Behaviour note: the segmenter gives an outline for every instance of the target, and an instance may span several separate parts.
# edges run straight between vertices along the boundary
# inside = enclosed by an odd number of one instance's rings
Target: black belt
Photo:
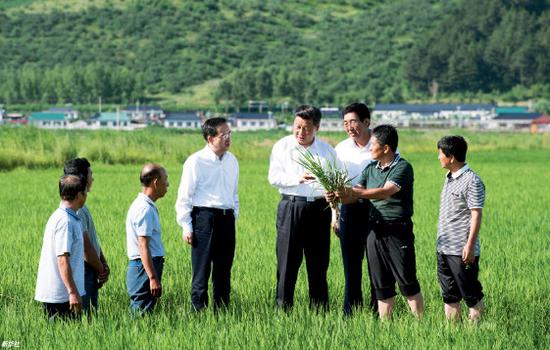
[[[312,197],[300,196],[288,195],[284,194],[283,193],[282,198],[293,202],[298,202],[296,201],[303,202],[314,202],[322,200],[325,201],[325,198],[322,196],[318,197],[310,196]]]
[[[410,218],[404,219],[396,219],[392,220],[376,219],[370,218],[370,219],[375,225],[388,226],[402,226],[408,224],[412,224],[412,220]]]
[[[234,210],[232,209],[222,209],[218,208],[202,207],[200,207],[196,206],[192,208],[195,210],[206,211],[211,212],[211,213],[220,215],[220,214],[225,216],[226,215],[234,214]]]
[[[155,256],[157,257],[152,257],[152,261],[159,261],[164,262],[165,258],[162,256]],[[133,259],[130,261],[134,261],[141,262],[141,258],[136,258],[138,259]]]

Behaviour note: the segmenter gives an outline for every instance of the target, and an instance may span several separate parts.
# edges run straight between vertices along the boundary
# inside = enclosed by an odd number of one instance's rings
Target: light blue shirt
[[[130,206],[126,220],[126,224],[127,246],[128,256],[130,260],[141,258],[138,237],[141,236],[150,237],[149,244],[150,253],[152,257],[161,257],[165,256],[165,251],[161,239],[161,228],[158,210],[154,202],[143,193],[139,193],[137,197]]]
[[[69,261],[72,273],[72,277],[80,295],[85,295],[84,280],[84,253],[83,234],[80,220],[77,215],[72,209],[60,206],[50,217],[46,225],[37,276],[37,281],[35,293],[35,300],[47,303],[63,303],[69,301],[69,295],[61,276],[57,260],[57,258],[69,252]]]

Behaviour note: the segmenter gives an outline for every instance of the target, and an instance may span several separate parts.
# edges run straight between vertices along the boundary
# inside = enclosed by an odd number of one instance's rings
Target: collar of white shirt
[[[223,160],[225,158],[226,152],[220,157],[210,148],[208,144],[203,149],[204,154],[209,160],[216,161],[216,160],[219,161]]]
[[[447,177],[453,177],[451,178],[456,179],[459,177],[467,171],[470,170],[468,164],[464,164],[464,166],[460,169],[454,173],[450,173],[450,172],[447,173]]]
[[[305,149],[312,149],[310,150],[318,149],[319,146],[318,139],[319,138],[315,137],[312,143],[308,146],[304,146],[299,144],[296,138],[292,134],[292,144],[296,147],[301,147]]]

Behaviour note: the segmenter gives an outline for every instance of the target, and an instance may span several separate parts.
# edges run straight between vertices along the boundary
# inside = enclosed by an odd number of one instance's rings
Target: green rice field
[[[533,135],[522,133],[477,133],[454,130],[419,131],[401,130],[399,147],[403,157],[410,161],[415,171],[415,212],[414,217],[418,275],[426,303],[425,317],[418,322],[410,313],[403,297],[398,297],[393,320],[381,324],[368,310],[360,310],[350,318],[344,318],[341,309],[344,286],[344,278],[338,237],[332,236],[329,275],[330,311],[319,314],[309,309],[305,265],[301,269],[292,311],[285,313],[275,309],[274,293],[276,280],[275,223],[278,192],[267,183],[268,160],[272,144],[286,132],[234,132],[231,151],[239,158],[241,214],[237,224],[237,245],[232,277],[232,302],[228,310],[215,313],[210,309],[200,314],[192,313],[189,294],[191,279],[190,247],[181,241],[181,228],[176,224],[174,206],[183,162],[188,155],[204,146],[202,136],[197,133],[152,129],[132,132],[84,131],[45,131],[29,128],[0,128],[0,336],[4,347],[63,349],[470,349],[550,349],[550,335],[550,135]],[[44,227],[49,216],[59,204],[57,185],[64,159],[85,155],[92,163],[95,181],[87,203],[93,215],[103,251],[111,267],[111,279],[100,291],[100,312],[91,320],[49,323],[33,298]],[[461,133],[470,142],[468,163],[483,178],[487,193],[480,238],[481,242],[480,279],[484,288],[487,311],[479,325],[470,325],[467,321],[454,325],[445,321],[436,273],[435,245],[439,195],[445,174],[437,159],[436,141],[448,133]],[[128,207],[140,189],[138,173],[146,161],[156,161],[167,167],[171,186],[166,196],[158,201],[167,256],[163,279],[164,293],[153,315],[144,319],[130,320],[125,282],[126,256],[125,219]],[[343,133],[322,133],[318,135],[334,145],[347,136]],[[364,282],[364,297],[369,286]]]

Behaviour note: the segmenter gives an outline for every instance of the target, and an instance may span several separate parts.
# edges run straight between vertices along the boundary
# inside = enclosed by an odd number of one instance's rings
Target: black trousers
[[[309,288],[310,306],[328,307],[328,293],[327,274],[330,252],[330,227],[331,213],[328,204],[323,198],[309,203],[302,198],[286,198],[284,195],[278,206],[277,219],[277,241],[276,245],[277,263],[277,283],[276,300],[279,307],[287,308],[293,305],[295,286],[299,269],[305,255]]]
[[[368,230],[368,217],[370,206],[370,202],[356,203],[341,206],[340,229],[339,235],[343,261],[345,280],[345,284],[343,308],[344,314],[350,315],[354,309],[363,305],[362,286],[363,262],[367,252],[366,246],[366,242]],[[368,274],[370,294],[369,306],[373,311],[377,311],[377,304],[370,276],[370,268],[368,268]]]
[[[70,304],[68,301],[63,303],[43,303],[44,310],[47,315],[49,320],[52,321],[59,319],[66,320],[76,319],[80,318],[80,314],[76,314],[70,311]]]
[[[466,265],[462,260],[461,256],[448,255],[440,253],[437,254],[438,263],[437,268],[437,273],[440,284],[440,287],[444,303],[448,304],[457,303],[463,298],[466,304],[470,308],[474,307],[483,297],[482,286],[478,279],[479,269],[479,256],[476,257],[474,262]]]
[[[367,239],[368,261],[371,274],[371,280],[374,287],[377,300],[383,300],[396,296],[395,283],[397,283],[401,292],[405,296],[412,296],[420,292],[421,290],[416,274],[416,262],[414,242],[413,224],[410,219],[402,219],[404,220],[384,221],[369,221],[369,233]]]
[[[208,281],[212,271],[212,298],[214,307],[227,306],[230,300],[230,278],[235,249],[235,218],[232,210],[225,210],[212,208],[194,207],[191,214],[193,227],[192,268],[193,272],[191,294],[191,302],[196,311],[200,311],[208,305]]]

